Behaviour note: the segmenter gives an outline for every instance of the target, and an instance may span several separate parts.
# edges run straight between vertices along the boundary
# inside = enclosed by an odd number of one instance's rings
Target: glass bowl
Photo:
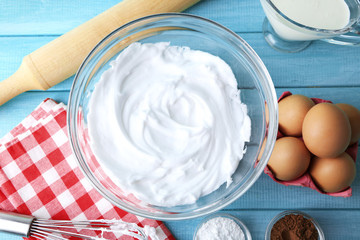
[[[193,240],[196,240],[196,236],[199,230],[203,225],[204,224],[210,220],[219,217],[228,218],[234,221],[240,228],[244,234],[244,240],[252,240],[252,238],[250,232],[244,223],[237,218],[229,214],[221,213],[216,213],[206,218],[201,222],[200,223],[196,229],[194,234],[193,236]]]
[[[240,37],[226,28],[212,21],[196,16],[185,14],[170,13],[149,16],[136,20],[122,26],[103,39],[90,53],[84,61],[76,74],[70,93],[68,108],[67,122],[70,144],[82,171],[95,188],[107,199],[115,205],[128,212],[144,217],[162,220],[178,220],[192,218],[215,212],[232,203],[246,192],[255,182],[261,174],[268,161],[276,139],[278,120],[277,100],[273,84],[270,76],[262,61],[250,46]],[[224,184],[214,192],[199,199],[193,204],[171,207],[165,207],[148,204],[137,199],[132,195],[127,195],[107,176],[92,153],[87,128],[87,121],[88,107],[94,86],[99,80],[102,73],[110,67],[110,63],[125,47],[134,42],[148,43],[163,42],[168,42],[172,45],[187,46],[192,49],[205,51],[220,57],[228,63],[232,69],[238,82],[238,87],[241,91],[241,101],[247,105],[252,126],[251,139],[246,145],[246,152],[232,178],[233,182],[228,187]],[[263,154],[257,162],[261,146],[267,137]]]
[[[294,210],[289,210],[280,213],[273,218],[268,225],[265,234],[265,240],[270,240],[271,232],[272,229],[275,223],[279,220],[287,215],[293,214],[298,215],[303,215],[304,217],[305,218],[311,220],[311,221],[315,226],[318,232],[319,237],[317,238],[320,240],[324,240],[325,238],[324,234],[320,226],[316,220],[309,215],[303,212]]]

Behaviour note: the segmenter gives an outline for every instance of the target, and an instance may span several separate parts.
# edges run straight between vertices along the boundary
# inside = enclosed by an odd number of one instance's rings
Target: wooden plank
[[[360,70],[357,59],[360,53],[360,48],[343,47],[330,45],[322,42],[316,42],[303,52],[295,54],[279,53],[267,46],[261,35],[261,27],[264,15],[259,1],[243,0],[205,0],[185,12],[202,16],[216,21],[239,33],[255,50],[263,60],[272,76],[278,95],[287,90],[312,97],[318,97],[331,100],[335,102],[344,102],[352,104],[360,109],[360,84],[359,80]],[[358,221],[360,217],[360,180],[358,175],[353,185],[353,196],[347,199],[330,197],[318,193],[311,189],[296,187],[285,187],[274,182],[263,173],[260,178],[245,195],[226,208],[228,213],[235,215],[245,222],[253,235],[253,239],[262,239],[268,222],[278,213],[285,209],[301,209],[313,216],[319,221],[325,232],[327,239],[359,239],[360,231],[358,227]],[[14,72],[19,65],[23,56],[100,13],[122,0],[87,1],[83,0],[64,1],[36,0],[0,0],[0,13],[0,80],[5,78]],[[48,97],[67,103],[68,95],[72,80],[70,79],[45,92],[29,92],[21,95],[0,108],[0,137],[10,130],[25,117],[43,100]],[[202,218],[186,221],[166,222],[177,239],[192,239],[193,232]],[[0,239],[18,240],[22,238],[0,232]],[[359,160],[357,166],[359,170]]]
[[[94,1],[79,0],[71,1],[43,1],[33,0],[29,1],[25,0],[16,1],[16,2],[9,0],[2,0],[0,3],[0,9],[2,9],[2,13],[0,16],[0,35],[37,35],[41,34],[48,35],[58,35],[66,32],[104,11],[119,2],[118,0]]]
[[[20,122],[24,118],[43,100],[49,97],[67,104],[69,91],[40,91],[38,92],[30,92],[24,93],[0,107],[0,136],[4,135]],[[353,87],[349,88],[277,88],[276,92],[279,97],[282,93],[282,92],[290,90],[295,94],[302,94],[311,97],[317,97],[333,101],[335,103],[346,103],[351,104],[359,109],[360,109],[360,87]]]
[[[230,205],[225,208],[237,210],[240,209],[246,210],[247,209],[279,209],[283,208],[294,209],[352,209],[350,208],[360,209],[360,198],[359,194],[360,190],[360,177],[358,174],[352,185],[353,192],[353,196],[349,198],[333,197],[321,194],[309,188],[290,186],[284,186],[273,181],[271,178],[264,174],[262,174],[255,184],[240,198]],[[359,161],[356,162],[357,168],[358,170],[360,166]],[[360,153],[358,150],[358,157]]]
[[[301,53],[291,54],[281,53],[274,50],[268,46],[260,33],[249,33],[240,34],[254,49],[262,59],[269,71],[276,87],[315,87],[360,86],[359,75],[360,77],[360,69],[356,60],[360,54],[360,48],[339,46],[332,45],[318,41]],[[19,66],[23,57],[56,37],[0,37],[0,80],[8,78]],[[51,90],[70,90],[73,78],[71,78],[53,87]]]
[[[359,239],[360,231],[356,219],[359,219],[360,215],[360,210],[351,210],[347,211],[337,210],[332,211],[322,210],[306,210],[303,211],[313,217],[320,225],[325,235],[325,239],[332,240],[344,239],[351,240]],[[219,211],[221,212],[230,214],[238,218],[248,227],[253,239],[264,239],[266,228],[271,219],[281,212],[288,209],[270,210],[265,211],[261,210],[257,210],[247,211],[249,210]],[[198,224],[205,218],[203,217],[191,220],[186,220],[179,222],[176,221],[172,222],[166,222],[167,226],[177,239],[192,239],[194,233]]]
[[[353,211],[347,210],[348,211],[338,210],[331,211],[321,210],[305,210],[303,211],[316,219],[324,232],[326,239],[335,239],[333,240],[342,239],[353,240],[358,239],[359,233],[358,225],[354,221],[360,217],[360,211],[358,210]],[[271,219],[279,213],[288,209],[281,209],[277,210],[265,211],[257,210],[249,211],[245,210],[241,211],[220,211],[220,213],[225,213],[230,214],[238,218],[248,227],[253,239],[264,239],[266,228]],[[195,232],[196,228],[205,217],[201,217],[196,219],[170,222],[170,221],[165,222],[167,226],[176,238],[180,240],[184,239],[192,239],[192,237]],[[0,239],[15,240],[19,240],[23,238],[17,236],[4,233],[0,233]]]
[[[269,72],[276,87],[318,87],[341,86],[360,86],[359,75],[360,77],[360,69],[356,60],[360,53],[360,48],[354,47],[348,47],[329,44],[321,41],[315,41],[310,47],[299,53],[281,53],[269,47],[263,38],[262,34],[257,33],[255,34],[240,34],[254,49],[263,61]]]
[[[326,239],[332,239],[336,240],[340,239],[357,240],[360,234],[358,225],[355,219],[359,219],[360,215],[360,210],[336,210],[332,211],[320,210],[309,210],[305,209],[304,212],[312,216],[320,225],[325,235]],[[230,214],[238,218],[248,227],[253,239],[264,239],[266,229],[271,219],[281,212],[289,209],[280,209],[278,210],[273,210],[267,211],[257,210],[247,211],[249,210],[238,211],[240,210],[232,211],[220,211],[220,213],[225,213]],[[192,239],[193,235],[195,232],[196,228],[205,217],[200,217],[192,220],[174,221],[169,221],[165,222],[167,226],[175,237],[180,240]],[[21,240],[22,238],[17,236],[4,233],[0,233],[0,239],[15,240]]]
[[[21,240],[24,239],[16,235],[6,233],[2,232],[0,232],[0,239],[13,240]]]
[[[290,91],[295,94],[301,94],[310,97],[320,98],[324,99],[329,100],[335,103],[347,103],[352,105],[360,109],[360,87],[346,87],[316,88],[317,87],[311,88],[306,88],[301,87],[297,88],[276,88],[277,97],[279,96],[285,91]]]
[[[0,35],[56,35],[60,35],[74,28],[106,10],[121,1],[117,0],[91,1],[84,0],[62,1],[58,1],[20,0],[16,1],[8,0],[1,0],[0,7],[2,11],[0,15]],[[220,0],[204,0],[185,12],[209,18],[222,24],[238,32],[260,32],[264,15],[259,1]]]
[[[21,63],[23,57],[42,46],[54,39],[56,37],[0,37],[0,81],[4,80],[11,75],[17,70]],[[71,78],[53,87],[51,90],[69,90],[73,80],[73,76]]]
[[[56,91],[48,91],[46,92],[32,92],[24,93],[6,103],[0,107],[0,138],[12,129],[19,123],[35,109],[41,102],[47,98],[51,98],[59,102],[67,103],[68,99],[68,92]]]
[[[360,204],[360,176],[358,174],[352,186],[353,190],[353,196],[349,198],[332,197],[321,194],[312,189],[292,186],[287,187],[274,182],[267,175],[262,174],[252,188],[239,199],[226,208],[229,209],[235,209],[282,208],[323,208],[336,209],[359,208]],[[355,88],[280,88],[276,89],[277,95],[280,96],[282,92],[289,90],[295,94],[302,94],[311,97],[315,97],[330,100],[337,104],[341,102],[351,104],[360,109],[360,88]],[[360,161],[357,161],[357,169],[359,169]],[[358,160],[360,155],[360,148],[358,154]]]
[[[229,209],[260,209],[295,208],[323,208],[338,209],[359,208],[360,204],[360,176],[359,173],[353,185],[354,196],[350,198],[338,198],[322,195],[311,189],[298,187],[286,187],[273,182],[267,175],[263,174],[250,190],[246,193],[238,200],[226,208]],[[14,127],[34,109],[43,100],[48,97],[67,103],[68,97],[68,92],[58,91],[49,91],[45,92],[29,92],[23,94],[0,107],[0,136],[4,135]],[[312,97],[317,97],[334,101],[335,103],[342,102],[352,104],[360,109],[360,88],[305,88],[283,89],[276,89],[279,96],[283,91],[290,90],[294,93],[303,94]],[[356,162],[359,168],[360,161]]]

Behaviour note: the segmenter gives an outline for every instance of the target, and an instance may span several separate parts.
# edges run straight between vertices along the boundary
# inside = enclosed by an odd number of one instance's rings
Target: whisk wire
[[[106,238],[107,234],[111,233],[117,236],[125,236],[123,235],[131,236],[137,239],[142,240],[148,239],[145,230],[134,223],[129,223],[118,220],[98,220],[82,221],[60,220],[53,220],[37,219],[34,217],[0,210],[0,231],[5,231],[14,233],[26,237],[34,237],[38,239],[55,240],[68,240],[68,237],[72,237],[89,240],[102,239]],[[151,238],[158,239],[152,232],[150,234]]]
[[[38,220],[37,218],[36,222],[32,223],[35,225],[35,224],[42,227],[49,227],[51,228],[55,226],[58,227],[71,228],[75,228],[79,227],[82,228],[88,226],[93,227],[91,228],[108,227],[113,224],[111,223],[113,222],[105,222],[83,221],[79,221],[59,220]]]
[[[65,238],[48,232],[38,231],[37,231],[33,233],[32,234],[31,236],[39,239],[54,240],[69,240]]]
[[[55,233],[60,234],[64,234],[69,236],[76,237],[84,239],[93,239],[93,237],[86,235],[78,233],[75,233],[67,231],[57,229],[53,226],[50,225],[46,226],[41,226],[33,225],[32,230],[31,228],[30,235],[31,235],[34,233],[39,232],[45,234]],[[60,227],[62,228],[78,230],[74,227],[66,226],[68,227]],[[95,230],[97,229],[89,228],[84,228],[83,226],[82,230]],[[67,239],[65,238],[58,238],[61,239]],[[49,229],[46,228],[49,227]]]
[[[30,235],[36,232],[40,232],[45,235],[51,233],[62,235],[70,236],[85,239],[97,239],[97,236],[90,236],[86,234],[77,233],[71,232],[73,230],[78,231],[82,231],[86,230],[91,231],[101,231],[102,234],[107,233],[123,233],[123,230],[121,228],[122,225],[126,226],[127,235],[128,235],[141,240],[146,238],[144,232],[135,224],[122,222],[121,224],[118,220],[102,220],[82,221],[60,220],[53,220],[35,219],[32,224]],[[52,235],[54,240],[62,240],[68,238],[63,238],[56,235]]]

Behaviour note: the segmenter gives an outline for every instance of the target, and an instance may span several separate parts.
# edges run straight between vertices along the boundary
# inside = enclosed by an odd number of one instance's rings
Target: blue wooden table
[[[284,91],[289,90],[295,93],[331,100],[336,103],[341,102],[352,104],[360,109],[360,48],[337,46],[321,42],[315,42],[303,52],[294,54],[288,54],[277,52],[269,47],[262,37],[261,28],[264,15],[259,0],[205,0],[185,12],[199,15],[216,21],[232,29],[249,43],[263,60],[273,79],[278,96]],[[322,195],[311,189],[296,187],[285,187],[274,182],[264,173],[245,195],[223,210],[241,219],[249,228],[254,239],[263,239],[267,224],[275,215],[284,210],[291,209],[302,210],[317,219],[324,231],[327,239],[360,239],[360,173],[352,185],[353,189],[353,196],[349,198],[338,198]],[[104,0],[100,1],[82,0],[0,0],[0,80],[9,77],[18,67],[23,57],[34,50],[98,14],[119,2],[119,0]],[[73,77],[46,91],[32,91],[24,93],[0,107],[0,137],[9,131],[26,116],[44,99],[49,97],[67,104],[69,91]],[[183,240],[192,239],[193,232],[202,218],[191,220],[166,223],[177,239]],[[22,238],[6,234],[0,232],[0,239],[17,240]]]

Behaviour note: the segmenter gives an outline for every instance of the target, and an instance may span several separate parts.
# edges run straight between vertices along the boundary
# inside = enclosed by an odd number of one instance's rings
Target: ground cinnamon
[[[272,228],[271,233],[270,239],[273,240],[317,240],[319,235],[317,230],[315,226],[312,221],[306,218],[302,215],[294,214],[290,214],[285,216],[276,222]]]

